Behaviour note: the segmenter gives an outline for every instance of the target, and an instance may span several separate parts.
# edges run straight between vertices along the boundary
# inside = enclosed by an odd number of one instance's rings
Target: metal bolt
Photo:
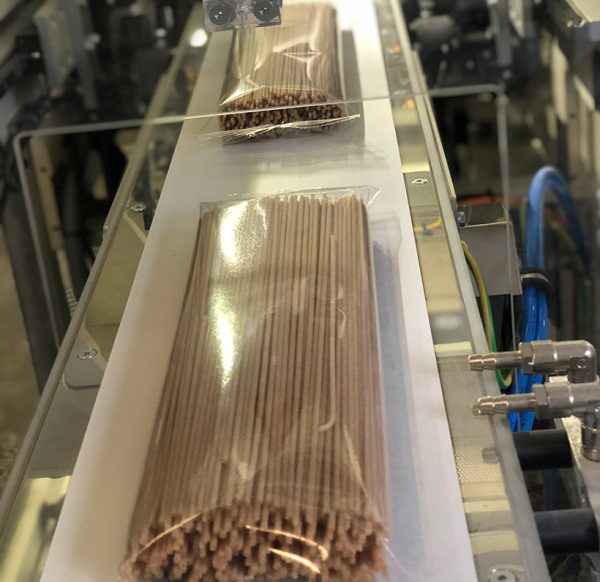
[[[518,582],[518,578],[513,571],[505,568],[492,568],[489,573],[488,578],[488,582]]]
[[[464,211],[458,211],[457,216],[457,222],[459,227],[465,227],[467,223],[467,219],[466,215]]]
[[[146,209],[146,204],[142,202],[137,202],[130,206],[130,208],[132,211],[140,213],[140,212],[144,212]]]
[[[98,353],[96,349],[89,347],[77,354],[77,358],[81,360],[90,360],[94,358],[97,354]]]
[[[228,4],[224,2],[220,2],[211,8],[209,12],[209,17],[210,21],[214,24],[219,26],[223,26],[227,24],[233,20],[234,15],[234,11]]]
[[[498,464],[499,461],[496,449],[493,447],[487,447],[482,449],[482,458],[485,464]]]
[[[416,178],[418,179],[414,179],[412,182],[413,185],[423,185],[428,183],[428,180],[425,178]]]
[[[267,22],[273,19],[277,16],[277,12],[275,7],[272,1],[268,0],[257,0],[254,4],[253,9],[255,17],[259,20],[263,22]]]

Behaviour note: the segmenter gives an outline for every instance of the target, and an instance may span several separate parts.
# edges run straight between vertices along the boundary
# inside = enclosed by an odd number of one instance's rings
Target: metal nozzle
[[[534,393],[527,393],[525,394],[503,395],[494,397],[492,396],[480,398],[477,403],[473,406],[473,413],[477,415],[483,415],[506,414],[510,412],[521,412],[534,411],[536,407],[536,401]]]
[[[513,368],[517,368],[521,366],[523,361],[523,357],[520,351],[514,351],[510,352],[505,352],[474,355],[469,357],[469,363],[471,370],[476,371],[492,370]]]
[[[469,363],[472,371],[477,371],[521,368],[524,374],[552,374],[562,372],[567,372],[570,381],[574,383],[592,382],[596,379],[597,368],[596,349],[586,341],[555,342],[550,340],[521,343],[519,351],[481,354],[470,356]]]

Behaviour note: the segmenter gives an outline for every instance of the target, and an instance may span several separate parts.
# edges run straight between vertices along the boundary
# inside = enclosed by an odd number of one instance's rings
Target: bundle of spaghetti
[[[347,116],[347,110],[341,102],[343,98],[338,49],[338,37],[336,11],[331,5],[324,2],[315,3],[305,2],[301,3],[285,2],[282,13],[283,23],[278,26],[248,29],[235,33],[226,79],[221,99],[220,112],[233,114],[221,116],[220,121],[222,130],[241,130],[254,127],[301,123],[325,127],[334,123]]]
[[[355,195],[336,197],[312,194],[265,197],[209,210],[201,216],[195,257],[131,528],[125,575],[132,580],[203,580],[225,582],[295,578],[329,581],[369,581],[385,570],[384,541],[387,529],[387,498],[381,386],[372,261],[365,204]]]

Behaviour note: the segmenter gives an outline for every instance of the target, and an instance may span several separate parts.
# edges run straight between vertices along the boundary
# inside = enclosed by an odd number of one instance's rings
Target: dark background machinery
[[[467,216],[471,215],[475,205],[510,202],[509,212],[513,222],[517,248],[522,251],[523,215],[521,207],[531,179],[540,166],[553,165],[568,179],[577,202],[591,253],[591,273],[582,273],[573,263],[572,250],[565,246],[553,201],[549,201],[547,230],[550,241],[548,274],[556,294],[553,316],[557,335],[560,339],[582,338],[596,342],[600,340],[595,285],[597,277],[595,239],[599,227],[597,189],[600,172],[598,117],[600,101],[600,6],[593,8],[594,3],[576,0],[541,2],[530,0],[463,0],[455,2],[440,0],[408,0],[403,3],[413,41],[418,50],[433,100],[440,132],[456,190],[457,204],[468,207]],[[503,192],[501,156],[510,167],[510,192]],[[499,99],[507,104],[505,127],[500,127],[497,112]],[[587,305],[583,306],[576,290],[584,287],[588,289]],[[507,131],[508,142],[504,150],[498,140],[501,131]]]
[[[138,120],[147,116],[160,79],[168,70],[192,9],[192,0],[159,1],[76,2],[69,0],[35,0],[28,2],[0,2],[0,204],[1,220],[18,290],[39,387],[43,387],[74,308],[84,286],[102,236],[102,227],[118,188],[127,162],[127,137],[110,127],[111,123],[129,119]],[[27,140],[27,166],[32,186],[38,189],[42,205],[40,210],[44,251],[44,273],[38,268],[40,249],[36,252],[24,202],[13,149],[13,140],[21,131],[106,123],[107,131],[74,132],[49,138]],[[163,109],[154,115],[178,114],[185,110],[193,84],[194,71],[191,65],[179,70]],[[169,144],[157,143],[158,157],[161,149]]]
[[[528,187],[539,167],[552,165],[565,177],[575,200],[589,254],[584,264],[567,232],[566,223],[557,200],[548,196],[545,212],[546,264],[545,277],[552,299],[550,307],[551,333],[556,340],[584,339],[600,346],[600,295],[598,263],[600,148],[600,3],[581,0],[534,1],[530,0],[404,0],[403,6],[431,93],[440,133],[455,187],[459,232],[479,258],[490,290],[499,350],[510,350],[521,339],[520,328],[523,317],[522,289],[506,288],[509,271],[495,272],[485,266],[500,248],[490,244],[505,206],[514,228],[500,232],[512,239],[504,243],[515,249],[514,264],[524,283],[526,275],[524,254]],[[598,509],[594,494],[597,471],[578,452],[571,421],[537,420],[531,433],[515,433],[515,442],[553,580],[598,580]],[[510,167],[510,189],[507,193],[502,169]]]

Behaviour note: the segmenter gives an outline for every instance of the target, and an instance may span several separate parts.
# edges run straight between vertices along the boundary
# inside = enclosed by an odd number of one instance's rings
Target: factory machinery
[[[493,582],[600,579],[600,384],[595,346],[600,346],[598,258],[600,223],[600,5],[594,0],[362,0],[338,5],[346,107],[360,122],[324,136],[286,138],[226,146],[198,137],[218,126],[218,110],[234,31],[284,25],[286,0],[247,0],[74,2],[69,0],[0,1],[0,210],[42,398],[0,501],[0,580],[104,580],[112,550],[109,543],[120,509],[108,473],[126,470],[128,430],[133,443],[140,432],[135,422],[114,421],[120,409],[142,417],[152,395],[119,401],[116,378],[134,383],[158,351],[170,350],[167,342],[153,344],[153,303],[174,292],[145,265],[166,260],[159,249],[185,242],[184,230],[170,230],[168,219],[189,214],[193,191],[220,191],[224,195],[369,185],[396,194],[401,230],[399,312],[392,315],[399,345],[381,345],[400,354],[387,406],[392,524],[388,580],[489,580]],[[396,290],[392,282],[377,299],[381,305]]]

